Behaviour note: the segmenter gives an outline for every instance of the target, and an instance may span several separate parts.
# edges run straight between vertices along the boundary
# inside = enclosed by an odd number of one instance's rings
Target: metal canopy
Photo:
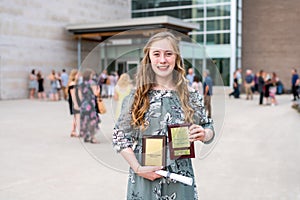
[[[66,30],[74,35],[77,39],[79,38],[89,40],[102,41],[109,37],[125,31],[132,30],[127,33],[122,33],[122,35],[131,35],[133,36],[138,35],[141,37],[147,37],[157,29],[165,28],[180,32],[187,35],[190,31],[199,29],[199,24],[191,23],[182,21],[181,19],[175,18],[168,16],[159,16],[157,17],[133,18],[134,19],[119,20],[107,22],[97,23],[75,24],[67,25]]]

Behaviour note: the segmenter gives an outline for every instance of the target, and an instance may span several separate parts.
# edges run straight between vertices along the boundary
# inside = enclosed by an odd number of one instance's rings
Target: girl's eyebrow
[[[167,49],[154,49],[153,52],[158,52],[162,51],[169,52],[175,52],[173,50]]]

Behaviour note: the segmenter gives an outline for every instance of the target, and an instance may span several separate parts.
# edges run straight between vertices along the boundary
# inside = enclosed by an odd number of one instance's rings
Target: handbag
[[[106,108],[104,102],[102,98],[98,96],[97,99],[97,104],[98,110],[100,114],[105,114],[106,112]]]

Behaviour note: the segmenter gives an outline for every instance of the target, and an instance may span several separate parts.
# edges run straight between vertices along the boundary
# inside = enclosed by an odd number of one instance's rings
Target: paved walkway
[[[24,100],[0,101],[0,199],[7,200],[64,200],[68,199],[77,200],[120,200],[125,199],[127,176],[127,164],[111,150],[111,130],[113,126],[113,118],[109,112],[102,117],[101,132],[97,135],[102,144],[82,144],[80,140],[69,137],[72,118],[68,115],[68,107],[66,102],[47,102]],[[225,118],[224,122],[222,100],[215,99],[218,105],[214,105],[216,128],[222,135],[212,152],[204,159],[196,158],[194,162],[200,199],[205,200],[281,200],[300,199],[300,115],[291,106],[290,95],[278,96],[279,106],[257,106],[258,99],[256,95],[254,101],[247,101],[243,99],[230,99],[226,96]],[[106,104],[111,108],[111,101],[106,100]]]

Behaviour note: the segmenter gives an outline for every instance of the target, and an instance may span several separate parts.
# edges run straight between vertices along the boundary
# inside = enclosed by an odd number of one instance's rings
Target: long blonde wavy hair
[[[145,121],[144,116],[148,109],[150,104],[148,96],[148,93],[156,84],[154,71],[152,70],[150,58],[149,56],[150,48],[154,42],[166,39],[170,42],[176,56],[175,66],[173,72],[173,81],[175,85],[181,104],[184,114],[186,123],[192,123],[193,119],[192,117],[194,112],[189,103],[189,93],[187,84],[187,80],[185,77],[185,69],[180,55],[179,46],[179,42],[177,38],[173,34],[169,32],[160,32],[151,37],[148,42],[143,49],[144,55],[137,73],[136,80],[136,89],[132,106],[132,125],[136,127],[142,127],[142,130],[146,128],[147,124]]]

